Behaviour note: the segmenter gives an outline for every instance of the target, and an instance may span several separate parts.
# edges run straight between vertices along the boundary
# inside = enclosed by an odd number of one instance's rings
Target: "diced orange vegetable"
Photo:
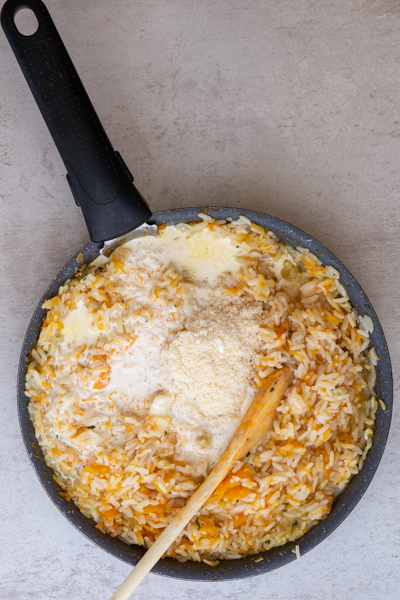
[[[216,524],[210,517],[201,516],[196,519],[196,523],[199,528],[200,533],[203,535],[210,535],[211,537],[215,536],[219,534],[219,528]]]
[[[252,489],[240,485],[226,491],[224,495],[224,498],[229,502],[245,498],[251,493],[252,493]]]
[[[243,289],[243,286],[240,284],[237,285],[233,287],[227,288],[224,289],[224,293],[229,294],[236,294]]]
[[[253,480],[253,472],[250,466],[246,464],[244,464],[240,469],[233,474],[235,476],[242,478],[247,478]]]
[[[73,435],[71,436],[70,437],[71,440],[76,438],[81,434],[87,431],[86,427],[79,427]]]
[[[341,319],[329,313],[325,313],[326,318],[329,323],[335,326],[341,322]]]
[[[83,469],[83,472],[87,472],[93,474],[104,474],[108,472],[110,468],[110,467],[106,465],[102,465],[94,463]]]
[[[93,389],[104,389],[108,384],[110,380],[110,369],[109,365],[107,365],[104,371],[102,371],[95,383],[93,387]]]
[[[188,539],[185,538],[188,536],[183,536],[180,542],[180,545],[182,545],[186,547],[187,549],[191,550],[193,549],[193,545],[191,541]]]
[[[157,516],[161,516],[164,515],[165,508],[165,504],[161,504],[155,505],[151,504],[143,508],[143,513],[146,514],[153,513],[157,515]]]
[[[115,517],[118,513],[119,512],[117,508],[113,507],[112,508],[106,511],[104,511],[101,513],[104,518],[110,519]]]
[[[231,487],[231,483],[230,482],[231,477],[229,474],[217,487],[213,494],[209,497],[211,502],[213,501],[222,499],[225,495],[226,491]]]
[[[236,529],[246,523],[248,516],[249,515],[241,514],[236,517],[235,516],[234,523]]]
[[[93,362],[99,363],[100,362],[106,362],[107,360],[107,355],[93,355],[92,358]]]
[[[253,472],[249,465],[244,464],[239,470],[234,473],[230,472],[226,478],[219,484],[214,492],[210,498],[210,502],[211,501],[219,500],[223,498],[227,498],[227,494],[228,490],[239,487],[241,482],[232,477],[237,477],[243,479],[247,479],[251,481],[254,481],[252,477]]]
[[[147,528],[143,528],[141,532],[143,536],[144,537],[148,537],[152,543],[153,542],[155,541],[155,536],[152,530],[151,532],[150,529],[151,529],[148,525]]]
[[[278,337],[281,337],[286,331],[286,330],[283,324],[281,324],[275,332]]]

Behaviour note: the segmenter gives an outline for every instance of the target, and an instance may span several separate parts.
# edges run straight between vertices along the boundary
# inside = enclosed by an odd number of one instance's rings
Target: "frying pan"
[[[72,503],[63,499],[62,491],[53,479],[53,471],[45,464],[28,412],[28,403],[24,391],[28,352],[36,342],[45,314],[42,305],[45,299],[57,294],[59,287],[85,263],[92,262],[104,248],[104,240],[111,249],[119,241],[132,237],[132,230],[146,222],[152,225],[197,221],[200,207],[164,211],[153,214],[133,184],[133,179],[120,154],[115,152],[99,120],[48,12],[41,0],[8,0],[3,7],[1,15],[2,26],[65,164],[69,183],[76,203],[81,207],[92,241],[71,259],[58,274],[41,299],[34,313],[23,343],[18,374],[18,411],[22,436],[33,467],[48,496],[68,520],[82,533],[100,547],[129,564],[136,564],[144,552],[143,548],[126,544],[107,535],[98,534],[93,521],[85,517]],[[383,331],[372,305],[355,279],[339,260],[317,241],[299,229],[277,218],[247,210],[222,207],[211,207],[208,212],[220,219],[234,218],[245,215],[252,221],[274,232],[280,240],[294,246],[307,247],[320,258],[323,264],[335,267],[340,273],[340,280],[358,314],[369,314],[374,324],[371,342],[380,358],[377,367],[376,393],[378,398],[384,401],[387,409],[378,408],[372,448],[368,453],[362,469],[336,499],[328,516],[297,541],[302,555],[313,548],[335,530],[354,508],[366,490],[380,462],[388,436],[392,411],[392,377],[390,359]],[[233,561],[221,561],[217,567],[191,562],[181,563],[170,558],[159,561],[152,572],[180,579],[211,581],[243,578],[271,571],[294,560],[293,542],[262,554]],[[34,12],[38,21],[38,29],[32,36],[25,36],[19,33],[14,22],[15,15],[21,8],[29,8]]]

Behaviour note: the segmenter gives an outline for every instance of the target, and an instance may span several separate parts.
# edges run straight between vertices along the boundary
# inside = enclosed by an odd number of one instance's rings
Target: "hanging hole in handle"
[[[14,16],[14,22],[17,29],[20,34],[27,37],[34,35],[38,31],[39,24],[35,14],[31,9],[27,8],[20,8]]]

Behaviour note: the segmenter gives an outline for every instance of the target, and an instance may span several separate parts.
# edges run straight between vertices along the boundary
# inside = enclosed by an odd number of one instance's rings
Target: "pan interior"
[[[376,391],[379,398],[383,400],[388,410],[377,410],[373,445],[368,453],[361,471],[351,479],[350,483],[335,501],[329,515],[296,542],[302,555],[313,548],[331,533],[341,523],[357,504],[366,490],[379,464],[388,436],[392,410],[392,377],[390,359],[385,338],[377,316],[369,300],[355,279],[336,257],[317,241],[292,225],[270,216],[247,210],[222,207],[210,207],[207,213],[218,219],[237,218],[242,215],[276,234],[280,240],[294,246],[305,247],[318,256],[324,265],[331,265],[340,272],[340,280],[350,298],[352,304],[359,314],[369,314],[375,327],[370,340],[381,359],[376,367],[377,375]],[[94,528],[94,522],[83,515],[72,502],[65,501],[62,497],[62,491],[53,480],[52,470],[46,465],[34,434],[33,426],[28,413],[28,403],[24,391],[28,353],[36,341],[46,311],[41,307],[44,300],[56,294],[59,287],[81,267],[83,262],[87,264],[99,256],[101,244],[90,243],[66,264],[51,284],[41,299],[34,313],[23,344],[18,375],[18,408],[21,431],[29,457],[41,483],[53,502],[70,522],[88,538],[109,553],[134,566],[144,553],[144,549],[137,546],[129,546],[107,535],[98,535]],[[215,568],[203,563],[186,562],[182,563],[169,558],[162,560],[154,567],[153,572],[163,575],[181,579],[208,581],[238,579],[256,575],[273,570],[294,560],[297,556],[292,552],[295,545],[291,542],[262,554],[233,561],[223,560]],[[158,212],[153,215],[151,221],[156,224],[198,221],[198,213],[205,207],[195,207]],[[263,559],[257,562],[260,555]]]

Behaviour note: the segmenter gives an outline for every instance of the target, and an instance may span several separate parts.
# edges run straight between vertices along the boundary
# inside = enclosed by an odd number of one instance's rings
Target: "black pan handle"
[[[67,179],[77,204],[82,210],[91,239],[96,243],[121,236],[141,225],[151,217],[151,211],[133,184],[133,178],[119,153],[114,150],[88,96],[46,7],[41,0],[6,0],[1,13],[1,24],[67,169]],[[17,12],[22,9],[32,9],[38,21],[38,29],[33,35],[25,36],[18,31],[14,21]]]

